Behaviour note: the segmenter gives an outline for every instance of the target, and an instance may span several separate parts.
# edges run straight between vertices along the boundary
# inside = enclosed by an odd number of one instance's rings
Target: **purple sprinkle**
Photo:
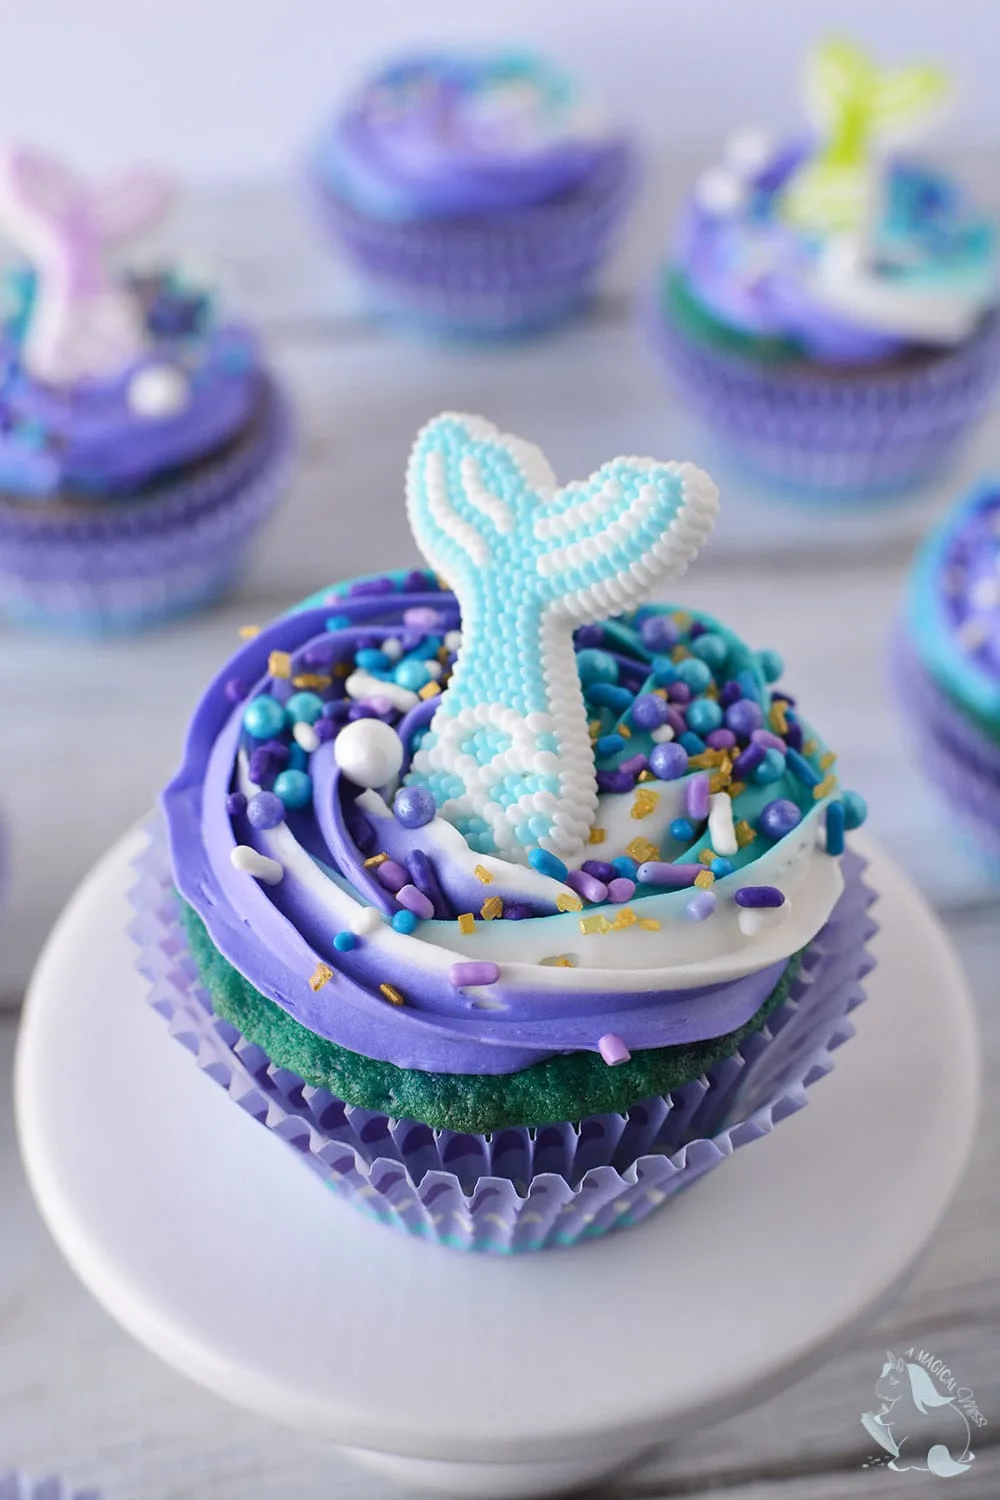
[[[224,687],[224,693],[227,700],[234,704],[242,701],[246,694],[246,688],[244,683],[239,679],[234,677],[227,680]]]
[[[523,903],[512,902],[505,905],[503,913],[503,917],[508,920],[524,920],[532,915],[531,907]]]
[[[433,904],[435,915],[441,919],[448,920],[454,915],[452,907],[440,884],[434,863],[423,849],[415,848],[408,854],[408,865],[413,884],[427,896]]]
[[[718,905],[718,899],[713,891],[706,889],[700,889],[687,902],[685,910],[687,915],[692,921],[704,921],[714,913]]]
[[[359,719],[368,718],[379,718],[378,712],[366,702],[358,702],[351,705],[348,712],[348,720],[353,722]]]
[[[277,766],[274,758],[268,750],[263,747],[257,747],[251,752],[248,762],[248,771],[249,779],[259,786],[277,774]]]
[[[383,595],[394,592],[395,586],[393,579],[384,575],[372,578],[356,580],[351,583],[348,590],[348,596],[353,597]]]
[[[762,763],[766,755],[766,749],[760,742],[752,741],[733,762],[733,773],[739,779],[745,779]]]
[[[720,728],[709,732],[706,736],[706,742],[712,749],[731,749],[735,747],[737,742],[735,734],[730,729]]]
[[[375,868],[375,874],[378,881],[384,888],[395,894],[404,886],[408,884],[410,880],[408,871],[396,861],[390,859],[382,862]]]
[[[575,634],[575,646],[577,650],[597,648],[601,646],[603,639],[603,630],[600,625],[592,624],[580,627]]]
[[[667,722],[674,731],[676,737],[688,731],[687,730],[686,720],[678,709],[672,705],[668,705]]]
[[[637,878],[641,883],[676,888],[691,886],[698,875],[702,873],[706,867],[700,863],[676,864],[660,861],[647,861],[640,864],[637,871]]]
[[[368,855],[374,847],[376,842],[376,837],[374,829],[367,819],[356,810],[351,814],[347,815],[345,821],[348,832],[354,844],[362,855]]]
[[[668,697],[671,702],[683,704],[689,703],[692,697],[692,691],[688,684],[679,679],[669,684],[666,690]]]
[[[324,717],[335,723],[341,723],[346,722],[349,716],[351,705],[350,701],[346,699],[324,702],[322,713]]]
[[[421,629],[409,628],[403,630],[399,637],[401,646],[405,653],[411,652],[419,647],[426,640],[427,632]]]
[[[753,731],[751,735],[752,743],[762,746],[766,749],[771,747],[784,753],[787,747],[785,740],[768,730],[760,728]]]
[[[609,862],[605,861],[588,859],[582,863],[581,870],[607,885],[615,876],[614,866]]]
[[[799,723],[791,719],[787,719],[787,729],[785,737],[787,745],[792,749],[796,751],[801,751],[804,738],[802,727]]]
[[[734,680],[729,680],[724,684],[719,693],[718,703],[725,710],[743,697],[743,690],[740,684]]]
[[[415,606],[405,610],[402,617],[404,626],[430,633],[437,631],[442,627],[442,621],[439,612],[432,607],[424,606]]]
[[[408,883],[399,888],[396,892],[396,898],[401,905],[422,920],[428,920],[434,917],[434,908],[430,899],[414,885]]]
[[[301,661],[303,665],[312,668],[324,667],[330,665],[335,654],[330,645],[319,642],[314,642],[303,649],[301,653]]]
[[[644,754],[638,753],[618,763],[617,771],[636,777],[642,772],[649,769],[649,761]]]
[[[406,575],[404,587],[407,592],[433,591],[438,587],[436,578],[421,570],[410,570]]]
[[[707,773],[702,772],[694,776],[687,782],[685,790],[685,807],[689,817],[696,821],[702,821],[708,817],[710,789],[710,780]]]
[[[781,702],[790,707],[794,707],[796,700],[784,690],[772,690],[770,694],[771,703]]]
[[[564,881],[568,886],[587,901],[595,904],[602,903],[608,898],[608,885],[580,869],[569,871]]]
[[[333,739],[337,731],[336,726],[329,718],[322,717],[314,723],[313,728],[317,738],[321,742],[328,741]]]
[[[737,905],[747,908],[777,908],[784,904],[785,898],[782,892],[776,887],[764,885],[746,885],[736,891],[734,899]]]
[[[378,717],[383,718],[392,714],[395,710],[391,699],[382,694],[372,694],[363,701],[369,705]]]
[[[483,960],[468,960],[454,963],[449,967],[449,982],[456,990],[467,986],[488,985],[496,983],[500,976],[500,967],[494,962]]]
[[[616,1066],[628,1062],[631,1057],[631,1053],[622,1039],[613,1033],[606,1033],[599,1039],[598,1046],[600,1054],[607,1065]]]
[[[290,747],[278,739],[272,739],[262,743],[260,747],[269,753],[279,765],[284,765],[288,762],[290,754]]]
[[[227,796],[226,803],[226,808],[227,814],[231,817],[238,817],[245,813],[247,806],[247,798],[240,792],[232,792]]]
[[[621,904],[632,899],[636,890],[635,882],[626,877],[620,876],[611,880],[607,885],[608,899],[615,904]]]
[[[634,789],[635,783],[634,777],[618,770],[610,771],[599,770],[595,773],[599,791],[618,793],[626,793]]]

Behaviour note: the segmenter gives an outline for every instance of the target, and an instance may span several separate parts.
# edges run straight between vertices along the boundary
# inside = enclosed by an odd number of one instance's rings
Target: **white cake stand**
[[[133,831],[90,874],[59,921],[37,969],[26,1008],[17,1066],[17,1115],[28,1176],[55,1239],[91,1292],[137,1339],[186,1375],[234,1402],[347,1447],[359,1461],[410,1484],[468,1497],[549,1494],[605,1475],[673,1436],[758,1403],[817,1363],[897,1286],[930,1238],[960,1178],[972,1138],[978,1105],[977,1034],[963,977],[947,940],[926,905],[886,857],[862,840],[879,902],[878,970],[833,1074],[816,1085],[808,1107],[638,1227],[572,1249],[505,1259],[447,1251],[386,1229],[343,1204],[276,1138],[239,1110],[181,1048],[149,1005],[128,936],[130,868],[142,835]]]

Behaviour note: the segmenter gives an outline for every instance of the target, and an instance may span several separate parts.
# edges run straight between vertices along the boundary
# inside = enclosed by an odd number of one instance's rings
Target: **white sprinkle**
[[[745,185],[735,173],[724,167],[713,167],[704,172],[695,184],[694,193],[699,206],[714,215],[727,216],[736,212],[743,204],[746,194]]]
[[[230,857],[233,867],[252,876],[269,885],[276,885],[282,881],[284,874],[284,868],[278,861],[262,854],[250,846],[238,845],[232,849]]]
[[[398,661],[402,655],[402,646],[400,641],[395,638],[390,638],[382,642],[381,649],[386,656],[392,661]]]
[[[738,853],[739,846],[734,829],[732,800],[726,792],[719,792],[710,797],[708,825],[709,840],[716,853],[722,856],[729,856]]]
[[[441,663],[435,660],[425,660],[423,664],[433,680],[439,680],[443,674],[444,669]]]
[[[669,724],[663,724],[654,729],[651,733],[652,740],[656,743],[665,743],[673,740],[675,733],[673,727]]]
[[[385,698],[398,710],[405,713],[420,701],[416,693],[397,684],[377,677],[358,668],[346,680],[345,686],[348,696],[355,700],[378,696]]]
[[[449,652],[453,653],[458,651],[462,643],[462,633],[458,630],[453,630],[446,633],[443,639],[444,646]]]
[[[305,751],[310,754],[317,750],[320,742],[314,727],[308,723],[301,721],[295,724],[293,730],[293,736],[297,744]]]
[[[377,930],[382,924],[382,917],[378,910],[372,906],[360,907],[352,917],[350,924],[352,932],[356,935],[361,936],[369,935]]]
[[[391,809],[382,796],[373,788],[366,788],[355,798],[355,805],[363,811],[372,816],[385,819],[393,817]]]
[[[753,177],[760,173],[767,164],[774,153],[774,147],[770,138],[764,131],[753,128],[744,128],[733,134],[726,143],[724,154],[727,165],[741,178]]]
[[[740,908],[738,921],[741,932],[748,937],[752,937],[786,920],[792,905],[787,897],[780,907],[750,907]]]

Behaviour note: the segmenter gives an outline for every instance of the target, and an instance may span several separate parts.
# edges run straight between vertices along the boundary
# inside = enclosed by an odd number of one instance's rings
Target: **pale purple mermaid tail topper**
[[[134,293],[111,273],[108,252],[150,225],[163,214],[172,194],[172,185],[163,175],[145,168],[134,168],[112,180],[91,188],[52,157],[22,148],[10,148],[0,154],[0,228],[31,261],[37,277],[35,299],[22,353],[24,366],[32,376],[53,386],[68,386],[83,378],[112,376],[143,353],[149,342],[142,309]]]

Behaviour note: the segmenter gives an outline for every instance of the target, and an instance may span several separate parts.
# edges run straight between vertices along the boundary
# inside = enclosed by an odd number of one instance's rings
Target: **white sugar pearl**
[[[462,636],[461,631],[457,630],[447,631],[444,637],[443,643],[446,649],[450,652],[457,652],[462,644]]]
[[[382,924],[382,918],[378,910],[374,906],[360,907],[352,917],[350,923],[351,930],[355,935],[362,936],[369,935],[378,929]]]
[[[715,167],[704,172],[695,184],[695,194],[698,204],[709,213],[726,215],[736,212],[742,205],[745,195],[744,184],[734,173],[722,167]]]
[[[172,365],[150,365],[136,372],[128,384],[127,399],[130,410],[136,415],[149,418],[163,418],[176,414],[187,405],[189,398],[189,386],[187,377],[182,370]]]
[[[234,868],[249,874],[267,884],[276,885],[282,881],[285,869],[278,861],[262,854],[249,845],[237,845],[231,850],[230,859]]]
[[[394,729],[379,720],[367,718],[357,720],[344,726],[334,741],[334,755],[339,768],[349,780],[362,787],[383,787],[397,775],[402,765],[404,754],[402,742]]]
[[[656,743],[663,743],[671,741],[674,737],[675,732],[673,728],[670,724],[663,724],[654,729],[651,734],[652,740]]]

